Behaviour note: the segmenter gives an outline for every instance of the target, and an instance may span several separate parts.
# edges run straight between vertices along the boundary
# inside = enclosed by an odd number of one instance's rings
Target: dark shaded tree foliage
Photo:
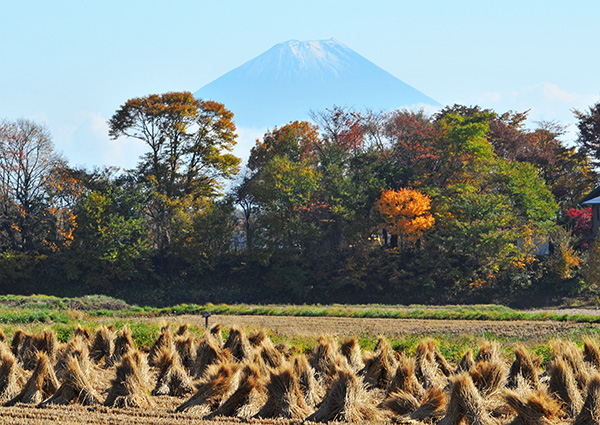
[[[599,102],[589,107],[586,111],[572,110],[578,120],[577,126],[579,131],[579,136],[577,141],[591,158],[594,166],[598,167],[600,164],[600,102]]]

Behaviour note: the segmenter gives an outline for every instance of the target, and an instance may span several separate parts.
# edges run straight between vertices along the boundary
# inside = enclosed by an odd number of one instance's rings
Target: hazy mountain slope
[[[421,104],[439,106],[437,102],[377,66],[341,43],[332,39],[323,41],[290,41],[276,45],[264,53],[206,85],[195,93],[196,97],[222,102],[234,112],[237,126],[258,128],[280,126],[292,120],[305,120],[309,110],[321,110],[335,105],[352,107],[356,109],[370,108],[375,110],[396,108]]]

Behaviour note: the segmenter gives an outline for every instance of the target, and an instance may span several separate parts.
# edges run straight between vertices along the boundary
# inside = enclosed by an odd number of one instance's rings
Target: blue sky
[[[273,46],[288,39],[311,40],[335,38],[374,63],[443,104],[477,104],[500,111],[531,109],[530,120],[555,120],[571,125],[567,139],[574,138],[572,108],[583,109],[600,100],[600,57],[597,48],[600,1],[506,1],[502,2],[462,1],[305,1],[301,2],[259,1],[202,2],[198,1],[16,1],[0,0],[2,23],[0,33],[3,60],[0,69],[0,118],[13,119],[23,117],[46,123],[53,135],[55,144],[72,165],[133,167],[145,147],[136,141],[108,139],[106,120],[129,98],[170,91],[194,91]],[[239,128],[242,156],[259,132]]]

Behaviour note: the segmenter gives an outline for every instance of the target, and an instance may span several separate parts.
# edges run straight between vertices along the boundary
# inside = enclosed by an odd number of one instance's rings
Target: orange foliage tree
[[[398,236],[402,242],[413,243],[421,237],[424,231],[433,227],[435,220],[430,211],[431,199],[426,195],[416,190],[406,188],[396,191],[391,189],[383,191],[381,196],[377,203],[377,207],[384,222],[384,228],[393,235]]]

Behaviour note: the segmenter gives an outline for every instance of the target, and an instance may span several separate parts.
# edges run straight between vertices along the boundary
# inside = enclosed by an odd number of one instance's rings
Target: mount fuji
[[[307,120],[309,111],[319,111],[336,105],[357,110],[392,110],[402,107],[441,107],[439,103],[387,72],[335,39],[314,41],[302,41],[292,40],[275,45],[264,53],[227,73],[201,88],[193,95],[198,98],[211,99],[222,103],[234,113],[234,119],[238,127],[259,128],[280,126],[295,120]]]

